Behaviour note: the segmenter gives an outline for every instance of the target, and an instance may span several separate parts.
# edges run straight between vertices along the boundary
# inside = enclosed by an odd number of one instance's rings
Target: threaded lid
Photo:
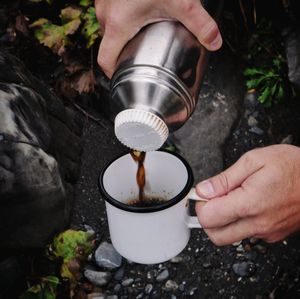
[[[121,143],[132,149],[143,151],[151,151],[159,149],[167,139],[169,131],[167,126],[163,120],[153,113],[144,110],[138,109],[126,109],[121,112],[116,116],[115,121],[115,134]]]

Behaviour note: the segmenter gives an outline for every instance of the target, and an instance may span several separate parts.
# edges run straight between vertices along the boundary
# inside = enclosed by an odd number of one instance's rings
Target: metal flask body
[[[202,79],[207,59],[208,53],[204,47],[199,43],[195,36],[191,33],[181,24],[175,21],[164,21],[151,24],[142,29],[125,47],[119,57],[116,71],[113,76],[111,83],[111,105],[110,109],[114,116],[125,110],[132,109],[136,109],[149,112],[155,115],[165,123],[168,129],[168,133],[177,130],[189,119],[195,108],[199,94]],[[122,142],[130,147],[135,148],[126,142]]]

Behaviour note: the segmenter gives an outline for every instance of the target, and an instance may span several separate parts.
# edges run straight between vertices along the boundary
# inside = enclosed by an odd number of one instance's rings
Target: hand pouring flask
[[[115,119],[115,133],[118,139],[129,148],[141,151],[151,151],[159,149],[167,139],[169,133],[178,129],[187,121],[195,109],[208,53],[195,37],[180,23],[173,21],[164,21],[149,25],[141,30],[126,46],[119,57],[116,70],[111,81],[111,109]]]

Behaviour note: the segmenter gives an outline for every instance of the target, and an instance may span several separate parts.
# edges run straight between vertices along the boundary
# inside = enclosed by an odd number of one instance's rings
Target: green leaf
[[[97,20],[94,7],[89,7],[86,13],[84,14],[83,19],[85,21],[81,31],[82,34],[87,41],[86,47],[88,48],[92,46],[97,38],[100,37],[99,30],[100,28],[98,20]]]
[[[29,2],[36,3],[45,2],[49,4],[49,5],[52,4],[53,0],[29,0]]]
[[[79,27],[81,23],[81,20],[79,19],[75,19],[67,23],[62,27],[64,27],[65,35],[71,35],[75,33]]]
[[[80,0],[79,4],[84,7],[88,7],[92,5],[93,4],[92,0]]]
[[[265,71],[263,69],[251,68],[246,68],[244,72],[245,77],[246,76],[251,76],[249,77],[260,75],[265,75]]]
[[[279,100],[277,101],[282,101],[284,98],[285,94],[284,89],[282,85],[281,84],[278,90],[277,97],[275,97]]]
[[[57,295],[57,287],[59,283],[59,278],[54,276],[48,276],[46,277],[42,277],[39,283],[30,287],[25,293],[20,296],[20,299],[56,299]]]
[[[92,239],[93,235],[88,232],[77,230],[79,231],[69,229],[55,237],[52,244],[51,243],[52,254],[58,257],[63,257],[64,261],[68,261],[77,258],[86,258],[91,252],[93,248],[94,244]]]
[[[270,95],[271,95],[270,91],[270,87],[268,85],[263,91],[259,97],[258,98],[259,101],[264,104],[268,102],[269,100]]]

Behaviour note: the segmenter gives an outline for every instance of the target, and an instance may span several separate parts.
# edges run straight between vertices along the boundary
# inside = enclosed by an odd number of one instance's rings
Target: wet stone
[[[121,281],[122,280],[124,276],[125,269],[126,268],[122,267],[120,268],[116,271],[114,275],[114,279],[117,281]]]
[[[258,123],[258,122],[255,117],[251,116],[250,115],[247,122],[249,127],[253,127],[257,125]]]
[[[92,293],[87,295],[87,299],[105,299],[105,296],[101,293]]]
[[[114,287],[114,292],[117,293],[120,291],[122,286],[120,285],[122,284],[117,283]]]
[[[95,259],[98,266],[106,268],[113,269],[120,267],[122,262],[122,257],[114,248],[112,244],[105,242],[104,242],[100,244],[95,253]]]
[[[185,285],[184,284],[180,284],[179,286],[179,290],[182,292],[186,291],[185,290]]]
[[[259,239],[255,238],[251,238],[249,240],[251,245],[252,244],[257,244],[259,241]]]
[[[267,252],[267,248],[265,246],[258,244],[254,247],[254,248],[261,253],[264,254]]]
[[[225,289],[221,289],[217,292],[221,295],[224,295],[225,293]]]
[[[151,281],[154,280],[155,276],[156,278],[157,272],[156,270],[151,270],[147,272],[147,280]]]
[[[180,263],[183,261],[183,257],[181,256],[175,256],[177,257],[173,257],[170,261],[170,262],[175,264]]]
[[[140,299],[144,298],[144,293],[141,293],[137,295],[136,298],[136,299]]]
[[[284,137],[280,143],[283,144],[292,144],[293,142],[293,136],[291,135],[286,136],[285,139]]]
[[[165,284],[166,289],[170,290],[174,290],[174,291],[178,289],[178,285],[175,281],[171,280],[168,280]]]
[[[190,297],[191,296],[195,294],[195,293],[198,289],[198,287],[192,287],[189,292]]]
[[[116,295],[109,295],[104,298],[106,299],[118,299],[118,296]]]
[[[233,264],[232,268],[235,274],[241,277],[246,277],[250,276],[254,274],[256,270],[256,268],[255,264],[249,261],[248,262],[244,261],[246,262],[237,263]]]
[[[206,269],[211,268],[211,266],[212,266],[210,262],[205,262],[201,265]]]
[[[84,271],[84,276],[93,284],[100,287],[104,286],[110,281],[112,274],[109,272],[103,272],[95,271],[87,269],[87,270]]]
[[[244,249],[242,244],[241,243],[238,247],[237,245],[236,251],[239,252],[244,252]]]
[[[131,285],[133,285],[131,284],[135,281],[134,280],[133,278],[127,278],[129,279],[125,279],[122,283],[122,286],[127,287]]]
[[[260,128],[256,126],[255,126],[251,128],[250,127],[249,132],[253,133],[257,135],[263,135],[264,133],[264,131]]]
[[[177,297],[176,296],[172,294],[171,297],[171,299],[177,299]]]
[[[150,294],[151,293],[153,289],[153,285],[151,284],[147,284],[145,287],[145,292],[146,294]]]
[[[158,282],[162,282],[168,279],[169,277],[169,271],[166,269],[164,270],[157,275],[156,279]]]

